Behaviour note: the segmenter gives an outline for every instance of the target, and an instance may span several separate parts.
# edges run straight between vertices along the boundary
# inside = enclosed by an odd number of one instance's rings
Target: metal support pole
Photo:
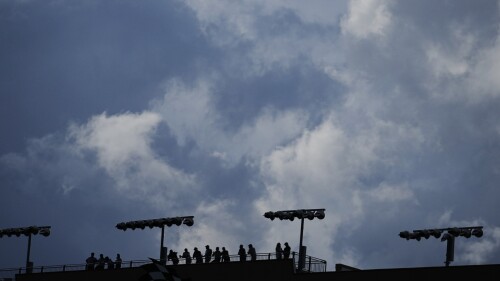
[[[162,225],[161,230],[161,240],[160,255],[160,261],[163,262],[163,255],[162,257],[163,252],[164,238],[164,227],[166,226]]]
[[[455,237],[451,235],[450,235],[447,240],[447,244],[446,257],[445,266],[447,266],[448,267],[453,260],[454,262],[454,247]]]
[[[300,239],[299,252],[300,252],[301,252],[302,248],[303,240],[303,236],[304,222],[304,218],[302,218],[301,221]],[[300,253],[299,253],[299,254],[300,257]]]
[[[300,235],[299,252],[299,270],[302,270],[303,264],[303,246],[303,236],[304,222],[304,218],[301,218],[301,226]]]
[[[28,245],[27,252],[26,267],[26,271],[28,271],[30,266],[30,256],[31,240],[31,232],[28,236]]]

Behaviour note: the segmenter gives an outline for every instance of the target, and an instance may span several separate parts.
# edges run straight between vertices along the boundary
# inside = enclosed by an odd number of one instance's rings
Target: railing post
[[[41,273],[43,273],[44,267],[43,265],[41,268]]]
[[[132,265],[133,261],[130,261],[130,266],[128,267],[132,268]]]
[[[311,256],[309,256],[309,272],[311,272]]]

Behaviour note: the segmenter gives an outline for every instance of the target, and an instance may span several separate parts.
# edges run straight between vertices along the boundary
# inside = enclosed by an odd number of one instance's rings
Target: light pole
[[[273,220],[278,217],[281,220],[288,220],[292,221],[296,218],[301,220],[300,238],[299,247],[299,270],[302,270],[304,268],[305,258],[305,247],[303,247],[303,241],[304,219],[307,218],[312,221],[315,218],[324,219],[325,215],[325,209],[299,209],[295,210],[287,210],[272,212],[274,211],[269,211],[264,214],[264,217]]]
[[[437,239],[441,237],[441,241],[447,241],[447,248],[446,255],[445,266],[449,266],[449,265],[454,259],[454,246],[455,238],[461,236],[468,238],[472,236],[479,238],[483,236],[483,226],[475,226],[471,227],[457,227],[447,228],[429,229],[413,230],[413,232],[405,231],[400,232],[399,236],[407,240],[414,239],[419,241],[423,238],[428,239],[431,235]],[[442,237],[440,236],[444,231],[448,231]]]
[[[0,239],[5,235],[9,237],[13,235],[18,237],[22,235],[28,236],[27,258],[26,259],[26,272],[31,272],[34,265],[30,262],[31,242],[32,235],[42,234],[45,238],[50,235],[51,226],[28,226],[30,227],[10,228],[4,229],[0,229]]]
[[[180,226],[182,223],[190,227],[194,224],[194,216],[184,216],[182,217],[174,217],[153,219],[133,221],[121,222],[116,225],[116,228],[124,231],[128,229],[136,230],[136,228],[145,229],[146,226],[151,229],[155,227],[161,228],[161,236],[160,257],[160,261],[166,262],[164,250],[164,236],[165,226],[169,227],[173,225]]]

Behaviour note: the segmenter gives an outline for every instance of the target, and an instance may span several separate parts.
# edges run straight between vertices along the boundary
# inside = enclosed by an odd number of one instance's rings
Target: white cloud
[[[341,26],[344,33],[352,34],[354,36],[363,39],[373,36],[383,36],[390,25],[392,16],[389,10],[390,1],[372,0],[351,0],[349,3],[349,14],[344,18],[342,20]]]
[[[458,24],[454,24],[449,27],[450,33],[450,39],[451,43],[439,42],[433,42],[424,44],[425,51],[427,58],[427,63],[433,78],[426,82],[426,87],[434,98],[440,100],[456,102],[458,100],[472,104],[481,103],[500,96],[500,83],[496,75],[500,70],[500,35],[490,44],[485,44],[478,39],[477,31],[472,31],[466,32],[465,27]]]
[[[470,78],[466,80],[468,93],[471,93],[466,97],[473,102],[481,101],[485,99],[488,100],[492,98],[496,98],[500,96],[500,80],[497,75],[500,71],[500,36],[498,36],[493,46],[484,49],[478,52],[472,68]]]
[[[444,50],[438,46],[432,45],[427,50],[427,58],[432,68],[435,75],[438,76],[444,75],[459,76],[463,75],[467,72],[468,68],[468,64],[463,57],[459,57],[453,56],[449,52],[449,50]]]
[[[198,0],[190,0],[185,2],[195,13],[201,25],[201,27],[214,42],[220,45],[233,44],[241,40],[246,41],[253,41],[258,40],[262,22],[261,18],[270,17],[279,17],[284,12],[288,12],[296,16],[305,24],[336,25],[340,16],[345,10],[345,4],[341,1],[316,0],[307,2],[295,0],[288,1],[284,0],[273,1],[261,0],[256,1],[252,0],[234,1],[223,0],[207,2]]]
[[[305,208],[327,208],[327,215],[324,221],[315,222],[308,226],[309,241],[314,241],[309,249],[319,257],[328,259],[333,256],[337,261],[344,259],[352,263],[360,258],[352,256],[357,250],[342,246],[344,252],[332,251],[335,247],[337,232],[341,229],[345,232],[358,227],[365,215],[364,206],[369,204],[372,210],[376,208],[381,210],[398,208],[398,204],[387,206],[386,202],[396,203],[406,202],[414,197],[413,192],[406,183],[391,185],[384,183],[374,185],[362,183],[359,179],[369,177],[381,167],[391,167],[396,164],[390,155],[401,149],[418,148],[418,142],[415,142],[413,129],[401,125],[391,124],[375,120],[371,129],[365,129],[349,135],[333,117],[313,130],[306,132],[292,144],[275,150],[261,161],[261,174],[267,189],[261,198],[254,203],[256,208],[260,213],[270,210]],[[278,226],[272,225],[267,236],[273,239],[282,239],[283,225]]]
[[[483,237],[477,238],[473,236],[466,241],[463,241],[463,252],[457,252],[457,260],[461,262],[465,262],[467,264],[483,264],[489,260],[490,256],[499,250],[500,246],[500,227],[493,226],[491,227],[485,228]],[[469,225],[464,226],[477,226],[475,225]],[[456,244],[458,241],[456,239]]]
[[[195,181],[194,177],[172,167],[157,157],[151,147],[154,130],[161,120],[159,115],[151,112],[144,112],[140,114],[125,113],[120,115],[108,116],[104,114],[91,118],[88,123],[80,126],[72,125],[69,130],[69,136],[75,141],[76,149],[80,151],[90,150],[96,153],[99,165],[113,178],[119,191],[133,198],[145,198],[156,207],[163,207],[166,202],[175,203],[174,199],[183,194],[193,190]]]
[[[331,50],[338,49],[336,38],[338,34],[338,24],[341,17],[346,11],[346,5],[344,1],[330,1],[320,0],[311,2],[278,0],[274,1],[261,0],[257,1],[229,1],[225,0],[206,3],[206,1],[193,0],[186,3],[194,11],[200,23],[200,28],[205,34],[208,40],[217,46],[225,49],[227,53],[227,66],[232,68],[243,76],[252,75],[260,76],[274,69],[288,69],[297,64],[304,64],[303,58],[311,59],[316,64],[322,66],[333,61],[337,61],[338,53]],[[288,18],[296,20],[297,24],[282,25]],[[314,27],[321,26],[323,31],[319,32]],[[243,53],[238,49],[245,45]],[[244,69],[240,65],[245,65]]]
[[[192,254],[192,248],[197,247],[204,254],[205,245],[210,245],[213,250],[216,246],[225,247],[230,251],[237,249],[247,231],[247,225],[241,217],[239,213],[232,211],[238,203],[231,200],[219,200],[215,201],[202,201],[198,206],[194,212],[195,216],[195,225],[191,228],[189,232],[180,232],[180,238],[176,247],[180,249],[183,249],[189,246]],[[230,252],[230,256],[236,254],[235,252]]]
[[[412,190],[408,186],[407,184],[400,185],[394,186],[396,185],[390,185],[384,182],[382,182],[378,187],[374,189],[369,191],[369,195],[378,201],[387,201],[387,202],[403,200],[413,198],[414,194]]]
[[[440,217],[439,225],[444,228],[453,227],[468,227],[483,226],[483,237],[478,237],[472,236],[467,238],[460,236],[455,240],[455,261],[460,263],[469,264],[483,264],[491,258],[500,248],[500,227],[493,225],[489,225],[480,219],[468,220],[459,220],[453,219],[453,211],[447,211]]]
[[[120,115],[110,116],[103,114],[94,117],[86,124],[82,126],[74,125],[70,127],[70,136],[74,138],[78,147],[89,149],[97,150],[100,165],[108,170],[112,170],[133,160],[139,158],[149,158],[153,155],[150,146],[152,133],[160,121],[160,117],[153,113],[146,112],[141,114],[132,114],[128,113]]]
[[[450,33],[449,43],[438,41],[423,44],[424,49],[427,60],[426,62],[431,74],[425,85],[432,97],[438,100],[445,101],[450,101],[460,99],[474,99],[474,97],[469,97],[469,90],[464,90],[470,88],[466,79],[473,70],[471,57],[473,56],[477,42],[477,40],[473,34],[465,32],[462,26],[456,24],[449,27]]]
[[[195,142],[201,150],[222,160],[227,160],[227,164],[233,165],[239,162],[242,157],[248,157],[252,159],[258,159],[276,147],[292,139],[302,131],[307,121],[307,116],[300,110],[277,111],[270,108],[265,109],[254,119],[243,124],[239,129],[231,131],[224,130],[224,124],[229,120],[223,120],[212,101],[215,82],[211,80],[201,79],[191,88],[180,81],[175,79],[166,84],[166,92],[163,99],[153,103],[153,110],[160,114],[176,138],[179,144],[183,145],[189,140]]]

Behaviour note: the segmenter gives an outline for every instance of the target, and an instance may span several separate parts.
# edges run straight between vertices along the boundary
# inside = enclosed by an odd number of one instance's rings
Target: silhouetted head
[[[219,250],[219,247],[216,247],[216,250]]]
[[[189,250],[186,248],[183,250],[186,252]]]
[[[198,250],[196,246],[194,249],[194,251],[197,251]]]
[[[288,243],[286,242],[285,241],[284,245],[288,246]]]
[[[206,245],[207,250],[209,247],[209,245]]]

